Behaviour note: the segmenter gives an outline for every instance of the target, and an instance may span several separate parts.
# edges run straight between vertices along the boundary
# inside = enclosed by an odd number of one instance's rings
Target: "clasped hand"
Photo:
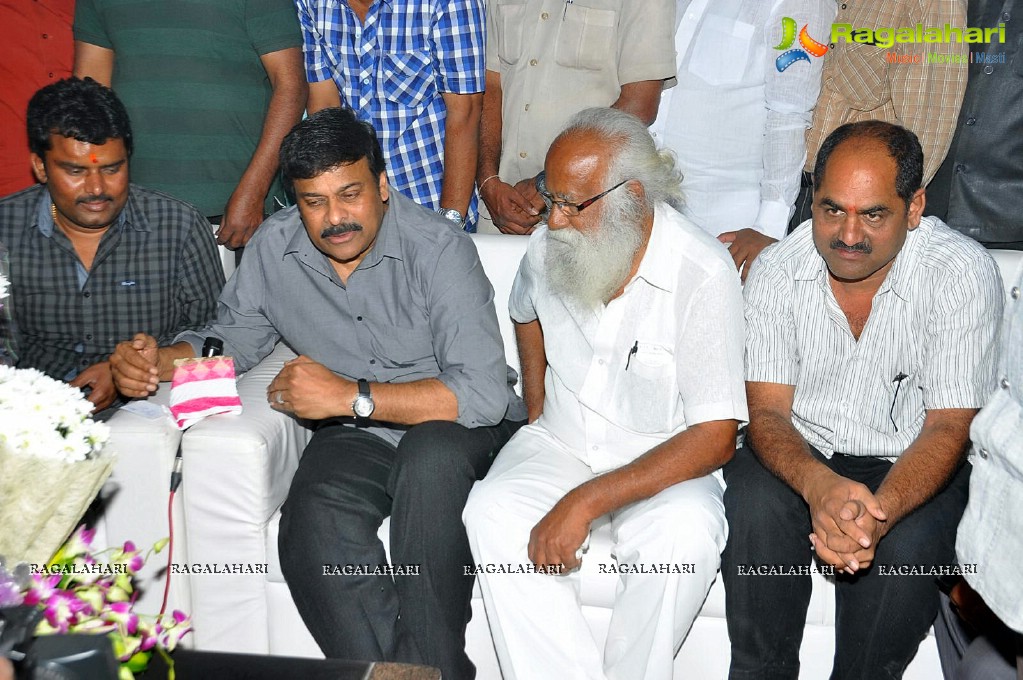
[[[323,365],[304,355],[287,362],[267,388],[267,399],[272,408],[279,411],[292,413],[298,417],[317,420],[336,416],[352,414],[351,407],[357,389],[354,383],[335,374]]]
[[[819,559],[841,571],[851,574],[868,567],[873,561],[877,543],[888,530],[887,516],[878,499],[866,486],[830,472],[811,485],[806,499],[810,510],[813,532],[809,537]]]
[[[576,492],[570,492],[556,504],[531,531],[528,547],[528,557],[538,568],[550,565],[561,565],[566,573],[582,564],[578,552],[589,534],[591,519],[586,512],[584,506]]]

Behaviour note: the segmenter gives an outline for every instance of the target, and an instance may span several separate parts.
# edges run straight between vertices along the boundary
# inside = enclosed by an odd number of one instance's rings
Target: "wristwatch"
[[[464,223],[464,218],[458,210],[439,208],[437,211],[440,215],[456,224],[460,227],[462,227]]]
[[[352,409],[356,418],[356,425],[361,426],[367,426],[369,417],[373,414],[375,407],[375,403],[372,398],[368,381],[364,379],[357,380],[358,388],[358,394],[352,404]]]

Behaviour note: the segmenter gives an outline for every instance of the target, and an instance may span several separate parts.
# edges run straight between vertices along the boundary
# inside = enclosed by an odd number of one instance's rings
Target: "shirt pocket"
[[[500,40],[498,46],[498,55],[502,63],[513,65],[517,63],[521,57],[524,49],[524,43],[523,34],[525,33],[524,18],[526,7],[525,3],[518,3],[502,2],[496,6],[497,18],[500,34]],[[497,39],[497,36],[489,36],[488,39]]]
[[[556,46],[556,63],[567,68],[587,70],[601,70],[609,61],[609,54],[616,54],[615,28],[617,24],[617,12],[613,10],[591,8],[575,3],[565,4],[565,6]]]
[[[389,324],[371,324],[372,338],[372,357],[376,362],[374,370],[381,381],[394,381],[404,376],[415,375],[422,377],[439,374],[439,368],[434,354],[433,335],[428,327],[401,327]]]
[[[861,111],[873,111],[889,98],[887,90],[887,64],[884,57],[885,51],[875,45],[849,42],[841,52],[836,53],[837,61],[830,71],[830,75],[833,82],[832,89],[841,94],[852,108]]]
[[[636,341],[634,353],[630,354],[627,368],[619,382],[619,393],[614,400],[621,420],[619,424],[628,429],[643,433],[667,433],[675,428],[673,417],[679,398],[675,353],[671,347],[654,342]]]
[[[747,68],[755,29],[753,25],[713,15],[707,15],[697,34],[689,60],[688,71],[711,85],[730,85],[740,83]]]
[[[433,63],[426,55],[415,52],[406,52],[402,53],[385,53],[381,59],[382,79],[384,95],[388,100],[410,109],[418,109],[423,102],[433,98],[436,92]]]

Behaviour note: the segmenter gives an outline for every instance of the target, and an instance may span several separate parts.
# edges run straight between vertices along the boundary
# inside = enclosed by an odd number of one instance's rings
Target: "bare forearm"
[[[877,497],[888,516],[888,526],[893,525],[915,509],[928,501],[945,486],[963,462],[969,442],[969,426],[976,411],[972,409],[949,409],[944,416],[932,422],[926,421],[921,433],[909,448],[903,453],[892,467],[877,492]]]
[[[111,85],[115,61],[115,53],[110,49],[101,47],[93,44],[75,40],[74,47],[74,58],[73,75],[80,78],[90,77],[107,87]]]
[[[594,519],[631,503],[651,497],[666,488],[680,482],[705,476],[716,470],[730,460],[734,452],[738,421],[724,420],[697,424],[654,448],[631,463],[595,478],[576,488],[570,494],[582,497],[588,516]]]
[[[265,118],[261,136],[253,155],[239,183],[239,188],[247,188],[254,199],[263,200],[278,169],[278,156],[281,143],[292,127],[300,121],[306,106],[309,89],[303,73],[301,50],[296,47],[262,56],[263,62],[270,77],[273,92]]]
[[[502,144],[502,131],[503,123],[502,112],[503,98],[499,74],[491,71],[486,71],[486,90],[483,97],[479,141],[479,158],[477,170],[477,183],[481,184],[488,178],[498,174]]]
[[[390,383],[371,383],[371,391],[376,407],[372,416],[374,420],[405,425],[413,425],[433,420],[454,421],[458,418],[458,404],[456,396],[441,380],[431,378],[407,383],[396,384]],[[352,398],[344,403],[347,415],[352,415],[351,405],[355,397],[353,392]]]
[[[172,379],[174,370],[174,361],[178,359],[196,357],[195,351],[189,342],[180,342],[173,345],[162,347],[158,350],[157,359],[157,367],[160,381],[168,381]]]
[[[545,377],[547,365],[544,347],[543,332],[539,321],[533,321],[525,324],[515,323],[516,338],[520,357],[521,378],[523,398],[526,405],[529,423],[535,421],[542,413],[545,396]]]
[[[447,108],[445,127],[444,156],[444,171],[440,203],[440,207],[458,210],[463,216],[467,213],[474,186],[479,149],[480,120],[482,107],[483,94],[462,94],[456,95],[445,93],[444,98]]]
[[[834,474],[827,467],[813,456],[807,443],[792,424],[791,420],[773,412],[757,413],[751,407],[750,414],[750,421],[747,431],[748,443],[762,464],[799,494],[806,500],[809,486],[820,475]]]
[[[653,123],[656,118],[663,84],[663,80],[652,80],[623,84],[619,97],[610,107],[630,113],[638,117],[648,126]]]
[[[325,108],[339,107],[341,103],[340,94],[333,80],[328,80],[310,83],[308,87],[308,92],[307,113],[311,115]]]

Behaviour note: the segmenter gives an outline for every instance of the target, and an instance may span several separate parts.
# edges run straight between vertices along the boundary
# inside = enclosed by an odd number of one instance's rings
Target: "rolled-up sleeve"
[[[201,330],[180,333],[173,342],[189,342],[198,356],[206,337],[218,337],[224,344],[224,354],[233,357],[236,369],[239,373],[248,371],[272,351],[280,336],[265,314],[266,276],[264,270],[264,261],[258,245],[266,239],[260,239],[258,232],[246,250],[246,256],[224,288],[218,301],[216,321]]]
[[[503,344],[493,301],[494,290],[485,274],[472,241],[466,237],[449,240],[440,250],[428,290],[429,321],[433,339],[435,356],[441,371],[436,377],[455,394],[458,404],[457,423],[470,428],[494,425],[500,422],[508,409],[509,399],[508,377]]]

